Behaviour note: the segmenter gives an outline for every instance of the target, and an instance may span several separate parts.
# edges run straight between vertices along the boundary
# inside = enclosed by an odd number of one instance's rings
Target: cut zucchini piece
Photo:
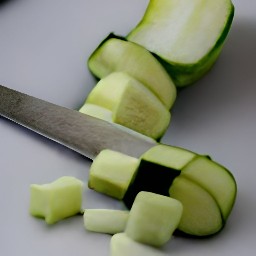
[[[102,209],[85,209],[84,214],[84,225],[86,229],[90,231],[102,233],[113,234],[124,232],[129,215],[129,211],[120,210]]]
[[[177,147],[166,145],[160,144],[153,147],[143,154],[141,158],[140,164],[135,173],[131,183],[127,190],[123,199],[124,202],[129,209],[132,205],[137,194],[141,191],[147,191],[163,195],[169,196],[169,189],[175,177],[179,175],[182,168],[186,165],[197,155],[190,151]]]
[[[168,256],[168,255],[159,249],[158,249],[154,247],[137,242],[130,238],[124,233],[120,233],[113,235],[111,239],[110,248],[111,256],[162,256]]]
[[[236,189],[237,191],[236,183],[233,176],[227,169],[213,161],[209,160],[207,157],[199,156],[196,158],[187,165],[185,167],[182,171],[181,176],[186,178],[194,182],[199,185],[207,191],[213,196],[217,203],[220,209],[224,219],[226,221],[230,213],[234,204],[236,196]]]
[[[88,187],[97,191],[113,197],[118,199],[122,199],[130,183],[134,173],[139,163],[139,160],[133,157],[117,152],[110,150],[106,149],[102,150],[94,160],[90,168],[89,177]]]
[[[194,82],[203,76],[213,65],[220,53],[223,45],[231,26],[234,14],[234,6],[230,0],[174,0],[150,0],[150,1],[144,16],[136,27],[131,31],[127,37],[128,40],[139,44],[157,55],[172,77],[176,85],[180,87],[188,85]]]
[[[160,139],[164,134],[170,122],[171,114],[154,94],[138,81],[129,75],[123,72],[114,72],[99,81],[87,98],[86,103],[98,105],[112,111],[112,121],[116,123],[136,131],[154,139]],[[101,116],[108,121],[109,117],[103,110],[99,109],[99,116]],[[87,111],[88,113],[88,106]]]
[[[123,72],[113,72],[100,80],[92,90],[89,94],[86,100],[86,103],[89,103],[97,105],[113,111],[120,100],[120,99],[126,88],[128,86],[133,83],[138,83],[137,81],[127,74]]]
[[[158,247],[163,246],[171,237],[174,231],[177,227],[180,221],[182,215],[183,205],[178,201],[169,197],[160,195],[154,193],[141,191],[136,197],[130,212],[125,231],[126,234],[135,241]]]
[[[178,200],[182,203],[183,207],[183,212],[181,220],[178,229],[186,234],[193,236],[207,236],[212,235],[220,231],[224,224],[222,217],[221,212],[214,198],[203,188],[197,184],[184,177],[180,176],[173,181],[169,191],[170,197],[174,198]]]
[[[161,139],[167,129],[170,122],[171,117],[170,113],[155,95],[149,90],[136,80],[127,75],[125,75],[124,81],[126,85],[124,90],[116,106],[113,110],[112,118],[114,123],[117,123],[124,126],[157,140]]]
[[[154,139],[135,131],[131,129],[126,127],[119,124],[113,123],[112,116],[112,112],[109,110],[94,104],[85,103],[80,109],[79,112],[86,114],[93,117],[101,119],[105,121],[109,122],[118,127],[118,129],[124,130],[124,131],[134,135],[141,139],[146,140],[153,143],[156,142]]]
[[[82,113],[90,116],[98,118],[109,122],[112,122],[112,112],[109,110],[100,106],[94,104],[86,103],[78,110]]]
[[[99,78],[103,78],[113,72],[118,71],[126,72],[146,86],[155,94],[166,107],[169,110],[174,103],[176,98],[176,88],[170,77],[158,60],[148,51],[142,47],[134,43],[126,41],[120,38],[110,34],[98,47],[89,58],[88,63],[89,68],[93,74]]]
[[[44,218],[47,224],[52,224],[57,222],[63,219],[77,214],[81,212],[82,196],[83,186],[83,182],[73,177],[65,176],[49,184],[38,185],[33,183],[30,188],[30,195],[31,193],[30,201],[30,212],[32,216]]]

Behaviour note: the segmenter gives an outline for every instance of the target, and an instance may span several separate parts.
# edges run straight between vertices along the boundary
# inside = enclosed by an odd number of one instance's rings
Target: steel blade
[[[154,140],[126,128],[86,115],[74,110],[59,106],[14,90],[0,85],[0,115],[34,131],[48,138],[66,146],[91,159],[92,159],[102,150],[107,148],[121,152],[135,157],[139,157],[144,152],[153,146],[157,144]]]

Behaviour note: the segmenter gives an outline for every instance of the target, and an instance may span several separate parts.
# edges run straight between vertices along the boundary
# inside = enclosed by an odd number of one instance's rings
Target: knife
[[[102,149],[111,149],[135,157],[139,157],[149,149],[158,144],[155,140],[120,125],[104,121],[100,119],[81,113],[78,111],[66,108],[34,97],[0,85],[0,115],[31,130],[63,145],[93,160]]]

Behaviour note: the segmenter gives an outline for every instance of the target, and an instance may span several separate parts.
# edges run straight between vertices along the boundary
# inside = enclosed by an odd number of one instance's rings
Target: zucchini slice
[[[137,26],[131,31],[127,37],[128,40],[139,44],[157,55],[162,63],[166,68],[175,82],[176,86],[181,87],[186,86],[194,82],[200,78],[212,67],[219,55],[231,26],[234,14],[234,6],[230,0],[151,0],[143,17]]]
[[[129,215],[129,211],[120,210],[104,209],[85,209],[84,214],[84,225],[86,229],[86,230],[94,232],[104,233],[109,234],[114,234],[124,232]]]
[[[198,156],[189,163],[182,171],[181,176],[186,178],[190,180],[199,185],[207,191],[213,196],[217,203],[221,211],[224,221],[227,219],[231,211],[235,201],[237,188],[235,180],[233,176],[227,169],[215,162],[210,160],[206,157],[202,156]]]
[[[173,181],[169,191],[171,197],[178,200],[182,203],[183,207],[183,212],[180,223],[178,229],[188,235],[195,236],[207,236],[212,235],[220,231],[224,224],[222,217],[221,212],[214,198],[203,188],[197,184],[184,177],[180,176]]]
[[[116,126],[120,129],[125,131],[144,140],[146,140],[153,143],[155,142],[155,140],[149,137],[124,126],[113,122],[112,115],[112,111],[94,104],[87,103],[83,103],[85,104],[79,109],[79,112],[98,118],[111,123]]]
[[[112,121],[152,138],[158,140],[163,136],[170,122],[171,114],[156,96],[146,87],[141,83],[129,75],[123,72],[114,72],[100,80],[88,96],[85,104],[94,104],[107,109],[105,112],[99,109],[100,111],[99,116],[101,115],[106,120],[109,116],[105,114],[107,110],[112,111]]]
[[[165,69],[153,55],[143,47],[110,34],[98,47],[89,58],[88,63],[88,67],[95,76],[99,78],[103,78],[113,72],[118,71],[125,72],[139,81],[155,94],[166,107],[169,110],[175,102],[176,96],[176,87]]]

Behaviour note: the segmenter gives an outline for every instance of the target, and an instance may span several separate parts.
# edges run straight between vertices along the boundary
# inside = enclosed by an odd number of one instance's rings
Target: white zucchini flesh
[[[181,203],[177,200],[169,197],[149,192],[142,191],[138,193],[135,199],[131,209],[125,230],[125,232],[129,237],[138,242],[158,247],[162,246],[167,243],[178,226],[182,215],[183,207]]]
[[[40,184],[32,184],[30,187],[30,214],[36,217],[44,218],[47,224],[53,224],[65,218],[70,217],[77,214],[81,212],[83,186],[83,182],[76,178],[69,176],[64,176],[51,183],[39,185]]]
[[[146,152],[142,155],[142,159],[154,163],[177,170],[180,170],[194,158],[198,155],[188,150],[182,148],[161,144],[158,145],[153,147]]]
[[[149,137],[124,126],[113,122],[112,115],[112,111],[110,111],[110,110],[94,104],[88,103],[84,103],[84,104],[79,110],[80,113],[86,114],[93,117],[101,119],[105,121],[109,122],[118,127],[118,129],[124,130],[124,131],[129,133],[141,139],[146,140],[153,143],[155,142],[155,140]]]
[[[100,107],[106,108],[106,112],[99,108],[99,112],[98,116],[108,121],[110,120],[107,110],[111,111],[112,122],[119,124],[145,135],[154,139],[159,140],[164,134],[170,122],[171,116],[170,112],[165,107],[159,99],[144,85],[126,73],[122,72],[113,72],[100,80],[89,94],[86,100],[85,106],[79,110],[90,114],[88,105],[86,109],[86,104],[90,104],[98,105]]]
[[[134,173],[136,170],[139,163],[139,159],[111,150],[106,149],[102,150],[94,160],[90,168],[89,176],[88,187],[97,191],[118,199],[122,199],[130,183]]]
[[[156,54],[162,59],[170,64],[170,72],[175,80],[177,86],[183,86],[194,81],[192,79],[198,79],[202,74],[208,70],[215,60],[220,52],[220,48],[224,42],[231,25],[234,13],[234,6],[230,0],[151,0],[143,17],[140,22],[130,33],[127,37],[130,41],[140,44],[150,51]],[[193,69],[197,73],[188,75],[189,69],[192,73]]]
[[[146,87],[142,84],[136,80],[130,78],[127,82],[124,90],[113,111],[112,117],[114,122],[134,130],[140,133],[157,140],[160,140],[162,136],[163,136],[169,125],[171,117],[170,113],[156,96]]]
[[[119,233],[112,236],[110,244],[110,250],[111,256],[162,256],[168,256],[168,254],[163,252],[163,251],[154,247],[144,244],[137,242],[130,238],[124,233]]]
[[[220,231],[224,225],[221,213],[216,201],[206,190],[197,184],[179,175],[173,182],[171,187],[169,191],[170,197],[174,198],[178,200],[182,203],[183,207],[183,213],[178,228],[181,231],[189,235],[194,236],[206,236],[214,234]]]
[[[113,234],[124,232],[129,215],[129,211],[120,210],[104,209],[85,209],[83,217],[84,219],[84,224],[85,228],[89,231],[102,233]]]
[[[109,110],[105,108],[94,104],[86,103],[78,110],[82,113],[90,116],[98,118],[109,122],[112,122],[112,112]]]
[[[186,166],[181,172],[181,176],[186,178],[198,184],[212,195],[215,199],[221,211],[224,220],[227,219],[232,209],[235,200],[237,188],[236,183],[233,176],[227,169],[215,162],[203,156],[198,156]]]
[[[89,94],[86,100],[87,105],[89,103],[101,106],[111,111],[113,111],[120,100],[121,97],[129,83],[134,80],[132,77],[127,74],[123,72],[113,72],[100,80],[92,90]]]
[[[147,50],[137,44],[123,40],[119,38],[115,38],[113,34],[108,37],[110,38],[106,38],[91,55],[88,61],[88,66],[92,73],[99,78],[103,78],[113,72],[117,71],[125,72],[139,81],[155,94],[166,107],[168,109],[170,109],[174,103],[176,98],[176,88],[172,80],[164,68],[154,56]]]

